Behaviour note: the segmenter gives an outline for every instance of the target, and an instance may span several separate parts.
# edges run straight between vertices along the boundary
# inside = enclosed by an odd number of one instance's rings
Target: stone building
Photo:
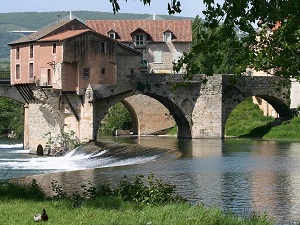
[[[49,141],[49,132],[51,137],[58,137],[62,132],[69,133],[73,132],[79,140],[85,142],[91,140],[98,125],[95,111],[100,109],[95,109],[93,103],[95,99],[103,98],[113,90],[115,95],[121,94],[127,86],[132,85],[132,77],[140,72],[141,52],[122,44],[115,40],[94,31],[76,19],[58,21],[58,22],[27,36],[10,43],[11,51],[11,84],[17,87],[25,100],[24,123],[24,148],[29,149],[34,153],[36,146],[41,145],[44,149]]]
[[[128,46],[143,52],[143,59],[142,64],[145,72],[162,73],[173,73],[173,65],[184,52],[188,52],[190,49],[192,41],[192,20],[154,20],[147,19],[145,20],[87,20],[86,25],[99,33],[112,38]],[[183,67],[181,73],[185,72]]]
[[[11,49],[11,83],[16,84],[25,83],[34,84],[38,86],[49,86],[56,90],[71,92],[77,92],[78,95],[83,95],[86,88],[90,84],[91,86],[101,84],[115,84],[118,71],[122,71],[128,75],[128,74],[140,71],[140,52],[123,45],[108,37],[95,32],[90,29],[84,24],[77,20],[73,19],[58,22],[48,27],[37,32],[10,43]],[[117,64],[117,60],[126,62]]]

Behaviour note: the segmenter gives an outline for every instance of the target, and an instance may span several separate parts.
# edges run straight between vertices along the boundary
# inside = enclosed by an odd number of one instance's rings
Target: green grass
[[[280,126],[272,127],[271,131],[262,137],[265,139],[299,139],[300,141],[300,117],[296,117],[288,121],[284,121]]]
[[[227,120],[225,128],[225,132],[226,136],[234,136],[257,137],[262,137],[271,130],[271,124],[274,120],[274,118],[270,116],[264,116],[263,113],[255,103],[253,105],[252,98],[248,98],[239,104],[231,113]]]
[[[4,183],[0,183],[0,224],[8,225],[23,224],[21,225],[33,224],[33,216],[38,213],[41,213],[42,209],[45,208],[49,218],[47,222],[40,222],[49,225],[73,225],[86,224],[91,225],[95,224],[112,225],[139,225],[144,224],[173,225],[204,224],[241,225],[274,224],[265,216],[258,216],[254,213],[249,220],[232,214],[223,214],[219,208],[209,208],[202,205],[198,206],[188,204],[184,202],[177,202],[161,204],[144,204],[133,199],[127,200],[120,196],[100,196],[100,192],[104,190],[98,190],[93,188],[89,189],[90,197],[86,198],[80,197],[73,195],[69,197],[47,197],[39,187],[35,181],[30,184]],[[132,196],[137,196],[145,186],[140,186],[140,180],[136,179],[133,183],[124,182],[121,186],[123,191]],[[160,182],[153,184],[151,191],[160,193],[159,196],[164,196],[166,190],[169,186]],[[63,194],[58,187],[57,194]],[[164,189],[161,192],[160,188]]]
[[[260,224],[264,225],[273,223],[268,222],[266,218],[254,218],[251,220],[245,220],[234,215],[224,215],[219,209],[213,208],[208,208],[201,206],[195,206],[184,204],[171,204],[160,206],[150,206],[138,207],[129,203],[120,202],[115,206],[112,205],[108,206],[104,205],[104,202],[109,202],[109,198],[105,201],[98,199],[83,202],[79,208],[72,208],[72,202],[69,200],[61,200],[33,201],[27,200],[16,199],[1,201],[0,208],[1,217],[0,218],[0,224],[7,225],[23,224],[21,225],[33,224],[33,216],[38,213],[44,208],[46,209],[49,219],[45,224],[50,225],[73,225],[86,224],[91,225],[95,224],[112,225],[116,224],[125,225],[132,225],[151,224],[164,225],[213,224],[232,225],[245,224]],[[112,199],[110,201],[116,201]]]

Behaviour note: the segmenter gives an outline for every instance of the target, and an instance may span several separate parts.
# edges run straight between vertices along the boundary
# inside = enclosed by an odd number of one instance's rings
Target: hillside
[[[42,28],[54,22],[59,18],[64,18],[69,16],[70,12],[66,11],[58,11],[56,12],[27,12],[5,13],[0,13],[0,58],[9,58],[9,48],[6,44],[21,37],[22,35],[8,32],[8,31],[31,30],[37,30]],[[82,20],[83,23],[86,20],[115,20],[144,19],[152,16],[149,14],[141,14],[121,13],[117,13],[117,14],[105,12],[85,11],[73,11],[72,15]],[[185,19],[188,17],[181,17],[166,15],[157,15],[160,17],[167,19]]]

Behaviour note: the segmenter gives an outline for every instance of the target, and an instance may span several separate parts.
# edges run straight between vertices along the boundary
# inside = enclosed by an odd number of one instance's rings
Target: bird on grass
[[[43,209],[41,214],[36,214],[34,217],[34,221],[37,221],[35,222],[40,221],[47,221],[48,219],[48,214],[47,216],[46,211],[47,210]]]

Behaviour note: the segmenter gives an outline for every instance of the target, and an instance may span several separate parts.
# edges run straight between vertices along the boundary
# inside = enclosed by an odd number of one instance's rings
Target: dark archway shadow
[[[273,127],[277,126],[281,124],[285,121],[283,118],[276,118],[274,121],[267,124],[263,126],[257,127],[253,129],[248,133],[240,136],[238,137],[252,137],[261,138],[269,132],[272,128]]]

